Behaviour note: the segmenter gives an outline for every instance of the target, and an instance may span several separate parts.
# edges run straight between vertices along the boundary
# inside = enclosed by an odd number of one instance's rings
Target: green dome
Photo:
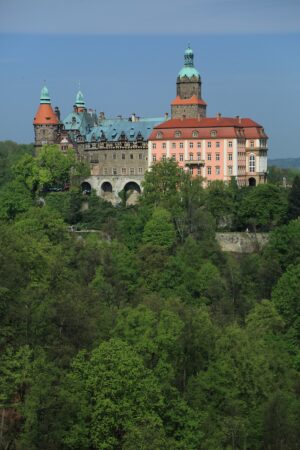
[[[85,103],[83,95],[81,91],[79,90],[76,96],[76,100],[75,105],[78,107],[80,107],[84,108],[85,107]]]
[[[51,102],[48,90],[46,86],[44,86],[41,91],[40,98],[40,104],[50,104]]]
[[[190,47],[189,44],[186,50],[185,49],[184,58],[184,66],[180,71],[178,75],[181,78],[186,77],[190,78],[194,76],[200,78],[200,74],[194,66],[194,55],[193,51]]]

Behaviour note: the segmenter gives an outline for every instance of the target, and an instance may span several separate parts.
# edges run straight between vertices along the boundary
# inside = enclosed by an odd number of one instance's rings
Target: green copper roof
[[[79,90],[76,96],[76,101],[75,105],[78,107],[85,107],[85,104],[83,95],[81,91]]]
[[[46,86],[44,86],[41,91],[40,98],[40,104],[50,104],[51,102],[48,90]]]
[[[188,47],[185,51],[184,56],[184,66],[180,71],[178,75],[181,78],[186,77],[190,78],[194,76],[200,78],[200,74],[194,66],[194,54],[192,49],[191,49],[189,45]]]

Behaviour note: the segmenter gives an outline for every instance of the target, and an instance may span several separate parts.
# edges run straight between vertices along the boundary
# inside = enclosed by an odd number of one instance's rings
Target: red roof
[[[235,118],[218,117],[214,118],[184,119],[172,119],[162,123],[154,128],[148,140],[156,140],[158,130],[162,132],[162,136],[159,140],[182,139],[209,139],[213,138],[217,139],[224,138],[244,138],[248,139],[257,138],[267,138],[262,126],[251,119],[247,118]],[[174,131],[176,130],[181,132],[180,136],[176,137]],[[193,131],[198,131],[198,136],[196,137],[192,135]],[[217,133],[216,136],[212,136],[211,133],[214,129]]]
[[[203,100],[196,97],[196,95],[193,95],[191,98],[187,99],[183,99],[178,96],[171,102],[171,105],[184,105],[193,104],[191,105],[197,104],[202,105],[206,105],[206,102]]]
[[[58,124],[59,122],[58,118],[54,112],[52,108],[51,104],[40,104],[39,108],[34,119],[33,124],[35,125],[54,124]]]

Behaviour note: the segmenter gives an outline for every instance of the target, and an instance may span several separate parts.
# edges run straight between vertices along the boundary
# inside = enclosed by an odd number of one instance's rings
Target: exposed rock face
[[[256,251],[259,251],[268,243],[269,237],[268,233],[257,233],[235,232],[225,232],[223,233],[216,233],[216,238],[224,252],[241,253],[252,253]]]

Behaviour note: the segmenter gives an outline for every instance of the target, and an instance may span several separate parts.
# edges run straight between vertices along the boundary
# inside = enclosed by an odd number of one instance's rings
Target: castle
[[[87,109],[82,92],[78,91],[73,109],[62,121],[58,107],[53,110],[47,87],[43,87],[40,98],[40,104],[34,119],[35,146],[40,147],[45,144],[58,144],[63,152],[70,148],[74,148],[79,159],[89,162],[91,175],[82,185],[84,190],[95,189],[98,195],[117,204],[119,200],[119,194],[122,190],[139,193],[145,172],[157,161],[169,158],[177,161],[182,170],[187,170],[194,176],[202,176],[206,186],[214,180],[221,180],[227,182],[234,176],[239,186],[254,185],[266,182],[267,170],[267,137],[262,126],[251,119],[238,117],[230,118],[218,114],[213,118],[206,118],[206,102],[202,99],[200,74],[194,66],[194,54],[189,46],[184,53],[184,65],[177,77],[177,96],[171,103],[171,120],[166,113],[164,117],[148,118],[141,118],[133,114],[128,118],[106,118],[103,112],[97,116],[93,110]]]

